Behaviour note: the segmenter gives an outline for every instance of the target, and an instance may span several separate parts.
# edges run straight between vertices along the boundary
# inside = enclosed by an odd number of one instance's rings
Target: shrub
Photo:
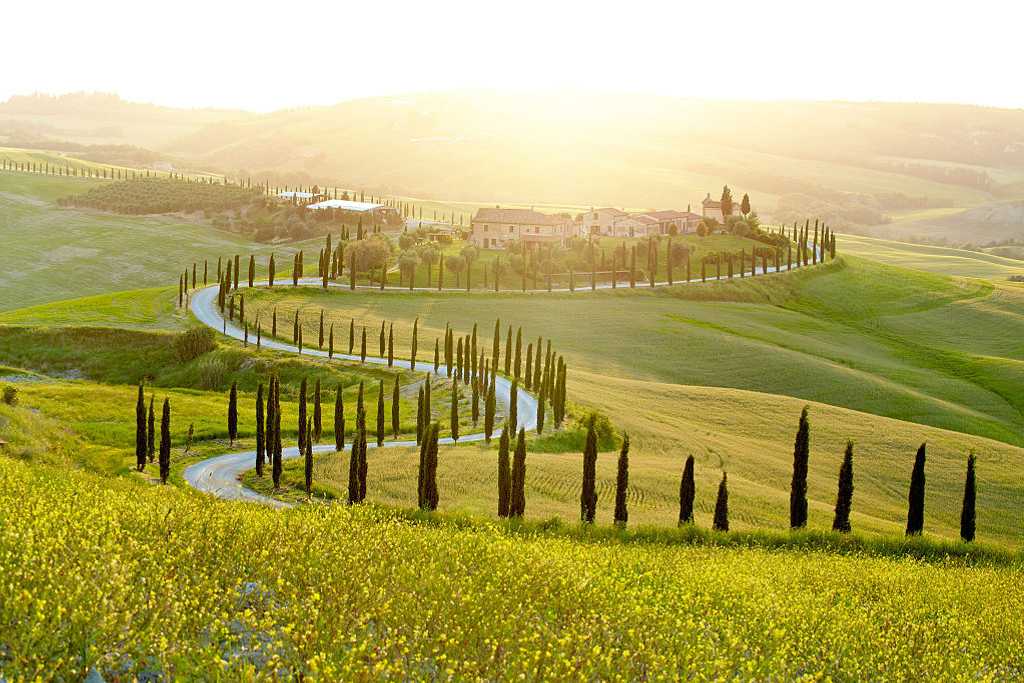
[[[215,334],[212,329],[205,327],[194,327],[180,334],[175,341],[175,349],[178,357],[181,362],[191,361],[216,348]]]
[[[8,385],[3,388],[2,397],[3,402],[7,405],[13,406],[18,403],[17,388],[13,386]]]

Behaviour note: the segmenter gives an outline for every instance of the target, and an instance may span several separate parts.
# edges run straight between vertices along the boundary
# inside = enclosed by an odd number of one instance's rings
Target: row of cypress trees
[[[144,396],[144,386],[140,382],[138,389],[136,408],[136,469],[140,472],[144,471],[147,464],[153,463],[154,459],[157,455],[155,440],[155,430],[154,399],[151,395],[148,405],[148,413]],[[169,399],[165,398],[163,403],[160,427],[160,441],[158,455],[159,472],[162,483],[166,484],[170,471],[170,423],[171,415]]]

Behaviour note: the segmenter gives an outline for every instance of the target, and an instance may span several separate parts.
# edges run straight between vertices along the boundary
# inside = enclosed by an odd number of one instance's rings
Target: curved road
[[[243,473],[255,467],[255,450],[217,456],[192,464],[185,469],[184,476],[187,483],[197,489],[222,498],[254,501],[284,508],[287,504],[258,493],[242,485],[240,478]],[[244,330],[221,316],[217,308],[217,286],[213,285],[197,291],[191,296],[191,310],[199,321],[235,339],[244,339]],[[538,406],[536,398],[520,388],[517,393],[517,409],[518,425],[528,430],[536,428]],[[507,412],[511,397],[511,381],[499,375],[495,382],[495,399]],[[299,353],[297,346],[274,339],[262,338],[260,347],[291,353]],[[445,378],[447,366],[443,365],[434,373],[432,363],[419,362],[424,372]],[[459,442],[482,441],[484,436],[482,432],[460,436]],[[385,441],[382,447],[416,446],[415,441]],[[304,348],[301,354],[325,358],[329,355],[324,351]],[[297,446],[283,450],[283,458],[299,457]],[[334,359],[360,361],[360,356],[335,353]],[[386,365],[388,359],[367,356],[366,363]],[[314,452],[334,452],[334,445],[314,446]],[[410,361],[396,358],[393,363],[396,367],[411,368]],[[455,443],[449,436],[438,440],[443,444]],[[377,447],[375,443],[367,443],[368,449]],[[494,435],[500,436],[501,430],[497,428]]]

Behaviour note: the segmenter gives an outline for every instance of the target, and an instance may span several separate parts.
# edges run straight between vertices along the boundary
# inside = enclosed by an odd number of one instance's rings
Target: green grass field
[[[947,275],[1003,280],[1013,275],[1024,275],[1024,261],[995,254],[945,247],[921,245],[845,234],[837,237],[840,250],[845,253],[904,268],[920,270]]]

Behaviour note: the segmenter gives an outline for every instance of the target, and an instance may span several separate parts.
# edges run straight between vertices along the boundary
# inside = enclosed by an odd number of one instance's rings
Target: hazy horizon
[[[304,4],[302,12],[237,12],[234,8],[188,0],[169,9],[111,2],[80,5],[58,1],[43,31],[17,31],[8,36],[8,54],[32,55],[0,79],[0,101],[16,95],[86,92],[116,93],[126,100],[174,107],[232,109],[260,112],[334,104],[366,97],[463,90],[621,92],[719,101],[826,101],[943,103],[1019,109],[1024,106],[1024,91],[1007,86],[1004,65],[1013,63],[1018,10],[990,0],[973,3],[969,13],[956,6],[871,1],[841,7],[800,2],[769,6],[740,1],[725,11],[711,3],[669,7],[647,2],[633,3],[628,11],[573,3],[521,3],[514,13],[454,0],[423,6],[393,1],[376,4],[371,13],[319,2]],[[7,11],[11,26],[35,24],[34,9],[18,4]],[[40,49],[41,38],[51,49]]]

